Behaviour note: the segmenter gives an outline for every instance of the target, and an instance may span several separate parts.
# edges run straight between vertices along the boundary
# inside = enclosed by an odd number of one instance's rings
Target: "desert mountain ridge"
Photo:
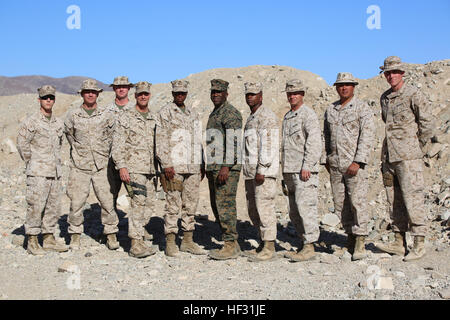
[[[83,80],[89,79],[88,77],[78,76],[72,76],[61,78],[57,78],[41,75],[30,75],[26,76],[9,77],[0,76],[0,96],[7,96],[25,93],[36,93],[36,89],[44,85],[51,85],[55,87],[58,92],[68,94],[74,94],[78,91]],[[98,81],[98,85],[105,90],[111,90],[108,85]]]

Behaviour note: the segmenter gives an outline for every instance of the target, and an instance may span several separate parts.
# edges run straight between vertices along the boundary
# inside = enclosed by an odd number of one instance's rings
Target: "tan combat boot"
[[[165,255],[169,256],[170,257],[175,257],[178,255],[179,251],[178,247],[176,244],[176,234],[172,233],[166,235],[166,242]]]
[[[184,232],[183,240],[182,241],[180,247],[180,251],[190,253],[196,255],[205,255],[206,251],[204,250],[195,243],[194,244],[193,237],[193,233],[194,232],[190,231],[188,232]]]
[[[71,236],[71,240],[69,246],[70,249],[75,250],[79,250],[81,247],[81,242],[80,240],[81,234],[72,234]]]
[[[224,245],[221,250],[216,250],[212,251],[209,255],[209,258],[216,260],[220,260],[235,259],[241,254],[241,251],[238,243],[237,240],[233,240],[235,241],[225,241]]]
[[[294,255],[298,254],[301,250],[299,248],[304,246],[303,242],[302,242],[298,249],[295,251],[289,251],[285,253],[284,254],[283,256],[288,259],[290,260]]]
[[[404,242],[405,240],[404,233],[399,232],[395,232],[395,241],[389,244],[383,244],[379,243],[375,245],[377,248],[381,250],[390,254],[396,255],[400,255],[404,256],[405,254],[405,247]]]
[[[38,241],[38,236],[34,235],[30,235],[28,236],[27,251],[28,253],[34,255],[45,255],[46,253],[46,252],[40,245]]]
[[[152,255],[156,253],[156,251],[152,248],[148,247],[145,243],[143,239],[131,239],[131,247],[129,253],[130,257],[140,258],[144,258]]]
[[[261,241],[256,249],[247,250],[242,252],[242,255],[248,257],[254,257],[254,256],[262,251],[264,247],[264,243],[265,242]]]
[[[252,262],[256,262],[267,261],[274,259],[276,257],[275,246],[275,241],[264,241],[264,245],[262,250],[254,256],[253,257],[249,257],[248,261]]]
[[[356,237],[354,234],[348,234],[347,237],[347,248],[349,253],[353,254],[355,249]]]
[[[352,255],[352,261],[355,261],[363,259],[367,257],[367,254],[365,248],[365,236],[358,236],[360,235],[356,236],[355,245],[354,251]]]
[[[284,257],[290,260],[294,255],[299,254],[297,253],[301,251],[299,250],[295,251],[291,251],[284,253]]]
[[[120,246],[115,233],[112,233],[107,235],[107,239],[106,246],[111,250],[117,250]]]
[[[44,234],[43,237],[43,249],[47,251],[64,252],[68,251],[70,249],[67,245],[57,242],[53,234]]]
[[[414,245],[411,251],[405,256],[404,261],[406,262],[420,259],[424,256],[426,252],[425,247],[425,237],[423,236],[415,236],[414,239]]]
[[[299,252],[293,255],[292,256],[290,259],[291,262],[301,262],[311,260],[315,258],[315,251],[314,246],[311,242],[310,244],[306,244],[304,245],[302,250]]]

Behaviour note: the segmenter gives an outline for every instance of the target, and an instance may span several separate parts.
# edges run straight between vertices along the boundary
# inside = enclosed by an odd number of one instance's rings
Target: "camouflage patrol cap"
[[[113,84],[110,84],[110,87],[117,86],[128,86],[132,87],[135,86],[131,83],[129,81],[128,77],[124,76],[120,76],[115,78]]]
[[[226,91],[228,90],[229,82],[228,82],[224,80],[218,79],[214,79],[212,80],[211,81],[211,91],[215,90],[218,91]]]
[[[150,89],[151,89],[152,84],[145,81],[142,81],[135,84],[136,92],[134,93],[138,94],[144,92],[151,93]]]
[[[244,84],[245,90],[245,94],[257,94],[263,91],[263,87],[262,83],[256,82],[248,82]]]
[[[89,90],[91,90],[99,92],[99,93],[103,91],[103,89],[99,88],[97,84],[97,81],[93,79],[87,79],[82,82],[82,84],[81,88],[78,92],[78,93],[82,93],[82,91]]]
[[[390,71],[397,70],[401,71],[406,72],[405,64],[403,63],[402,62],[400,58],[396,56],[391,56],[387,58],[386,58],[384,62],[384,66],[382,66],[379,68],[383,71],[380,72],[385,72]]]
[[[305,92],[306,94],[307,89],[302,80],[298,79],[293,79],[286,82],[286,88],[284,92],[290,93],[297,92]]]
[[[338,73],[336,83],[335,81],[334,86],[338,84],[352,84],[357,85],[359,84],[356,80],[351,73],[345,72],[341,72],[343,73]]]
[[[50,95],[51,95],[55,96],[56,90],[53,86],[47,85],[45,85],[40,88],[37,89],[40,98]]]
[[[189,82],[185,80],[176,80],[171,82],[172,86],[172,92],[188,92],[188,88]]]

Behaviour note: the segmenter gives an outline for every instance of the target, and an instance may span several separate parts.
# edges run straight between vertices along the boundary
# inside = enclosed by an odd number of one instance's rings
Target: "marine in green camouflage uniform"
[[[240,255],[240,249],[237,242],[238,236],[236,228],[237,219],[236,204],[236,195],[241,169],[240,159],[241,151],[242,115],[237,109],[227,102],[228,92],[227,93],[229,83],[223,80],[215,79],[211,81],[211,99],[215,106],[215,108],[210,115],[208,120],[206,136],[207,165],[206,169],[209,186],[211,206],[217,222],[221,225],[222,239],[225,243],[222,249],[218,250],[214,250],[210,253],[209,257],[213,259],[220,260],[235,258]]]

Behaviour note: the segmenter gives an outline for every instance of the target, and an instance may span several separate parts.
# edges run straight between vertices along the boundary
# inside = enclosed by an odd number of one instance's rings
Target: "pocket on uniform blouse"
[[[408,112],[410,112],[410,110],[408,106],[406,104],[402,103],[403,104],[395,105],[392,110],[393,115],[393,119],[394,123],[399,123],[403,122],[407,119],[408,115]]]
[[[292,125],[289,130],[289,135],[292,136],[296,134],[300,131],[302,130],[302,128],[301,123],[296,123]]]
[[[137,131],[130,129],[129,131],[128,140],[127,138],[127,143],[131,145],[137,145],[139,144],[139,140],[142,139]]]

